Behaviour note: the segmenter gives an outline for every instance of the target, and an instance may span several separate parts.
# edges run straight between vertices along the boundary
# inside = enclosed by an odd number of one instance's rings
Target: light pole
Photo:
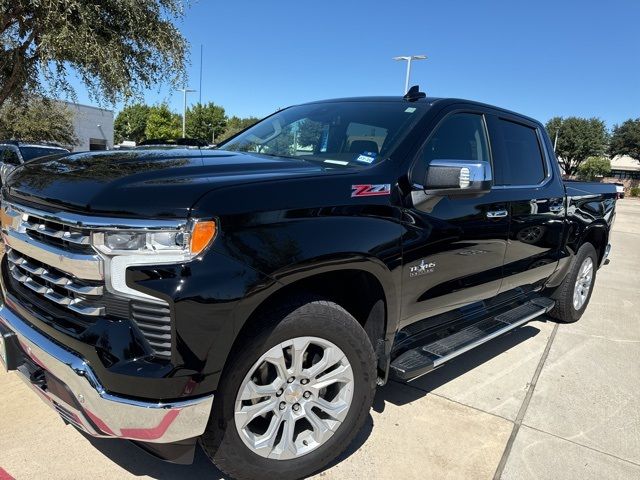
[[[179,89],[179,91],[183,92],[183,108],[182,129],[182,137],[186,139],[186,103],[187,93],[197,92],[193,89],[181,88],[183,89]]]
[[[411,62],[414,60],[423,60],[427,59],[426,55],[412,55],[410,56],[401,56],[393,57],[393,60],[400,61],[407,61],[407,65],[405,82],[405,86],[404,93],[407,93],[409,89],[409,84],[411,69]]]

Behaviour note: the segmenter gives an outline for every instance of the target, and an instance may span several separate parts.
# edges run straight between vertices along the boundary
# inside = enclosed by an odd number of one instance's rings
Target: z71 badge
[[[352,185],[352,197],[362,197],[377,196],[390,195],[391,189],[390,184],[364,184],[360,185]]]

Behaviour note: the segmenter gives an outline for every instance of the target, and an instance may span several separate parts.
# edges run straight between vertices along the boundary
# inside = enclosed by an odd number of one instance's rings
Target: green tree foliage
[[[15,100],[7,102],[0,107],[0,138],[10,138],[27,141],[40,142],[52,142],[67,146],[72,146],[78,144],[73,123],[74,113],[65,103],[50,100],[39,97],[34,97],[27,100],[19,101]]]
[[[604,122],[597,118],[588,118],[570,117],[566,118],[555,117],[547,122],[546,129],[553,143],[557,137],[556,155],[566,175],[575,175],[580,165],[588,158],[592,156],[600,156],[605,153],[608,139],[606,128]]]
[[[94,99],[104,99],[112,103],[128,98],[161,81],[168,81],[175,85],[183,83],[187,42],[176,27],[172,24],[172,20],[183,16],[184,2],[180,0],[91,1],[81,0],[0,0],[0,107],[8,98],[20,98],[26,93],[47,91],[75,95],[67,77],[70,70],[76,72]],[[40,84],[43,77],[46,81],[47,89]]]
[[[623,155],[627,155],[635,159],[640,161],[640,118],[634,119],[629,119],[620,125],[615,125],[612,133],[609,152],[611,156]]]
[[[305,119],[298,123],[297,143],[299,147],[305,147],[316,146],[319,142],[322,134],[323,126],[320,122],[312,121],[314,120]]]
[[[145,130],[145,137],[148,139],[158,139],[167,140],[179,138],[182,136],[181,116],[175,113],[171,112],[167,104],[160,104],[149,108],[149,113]]]
[[[224,108],[216,105],[212,102],[205,104],[197,104],[187,109],[186,118],[186,132],[188,138],[200,139],[211,142],[215,132],[215,139],[221,138],[225,131],[227,124],[227,119]]]
[[[609,175],[611,171],[611,161],[606,157],[600,156],[602,157],[590,157],[578,166],[578,176],[582,179],[591,181],[599,177],[604,177]]]
[[[257,123],[260,119],[256,117],[250,116],[251,117],[242,118],[235,116],[228,118],[226,130],[218,142],[221,142],[227,139],[241,131]]]
[[[120,143],[124,140],[135,141],[137,144],[146,139],[145,134],[148,119],[151,107],[143,104],[134,104],[126,107],[121,111],[117,115],[114,122],[114,135],[116,143]]]

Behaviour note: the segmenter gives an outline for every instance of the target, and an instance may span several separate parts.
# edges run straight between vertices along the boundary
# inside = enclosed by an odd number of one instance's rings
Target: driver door
[[[507,207],[498,190],[473,196],[466,194],[437,195],[427,194],[418,186],[414,186],[411,206],[407,211],[407,231],[403,239],[403,302],[402,327],[416,321],[495,296],[500,288],[509,227]],[[485,116],[482,111],[468,110],[453,110],[443,114],[420,151],[412,168],[411,177],[413,183],[427,171],[432,162],[492,162],[490,144]]]

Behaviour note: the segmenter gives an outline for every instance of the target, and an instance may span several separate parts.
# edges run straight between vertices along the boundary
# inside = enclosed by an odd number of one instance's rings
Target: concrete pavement
[[[526,479],[640,479],[640,201],[627,199],[620,202],[612,240],[611,264],[600,270],[589,308],[578,324],[558,325],[544,317],[462,356],[438,370],[407,385],[393,382],[380,390],[367,424],[345,456],[316,477],[327,479],[341,478]],[[125,442],[89,439],[71,427],[67,427],[13,374],[0,373],[0,479],[3,469],[16,479],[54,478],[59,479],[97,478],[124,479],[137,477],[163,479],[224,478],[199,450],[193,466],[183,467],[157,461]]]

